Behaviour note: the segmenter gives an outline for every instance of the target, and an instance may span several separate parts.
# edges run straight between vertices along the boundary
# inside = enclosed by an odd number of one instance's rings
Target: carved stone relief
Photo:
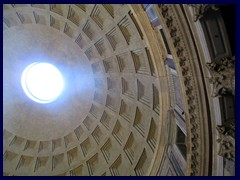
[[[220,137],[217,141],[220,145],[220,148],[218,154],[223,157],[231,161],[234,161],[235,163],[235,123],[233,119],[228,121],[223,125],[220,125],[216,128],[218,132]]]
[[[211,78],[209,80],[212,85],[213,83],[213,90],[212,95],[213,97],[225,95],[230,93],[231,94],[235,95],[235,70],[234,68],[235,56],[231,57],[226,57],[221,59],[220,63],[211,62],[206,64],[211,74]]]
[[[195,22],[203,17],[206,12],[210,10],[212,10],[217,11],[218,9],[215,4],[189,4],[189,7],[190,5],[193,9],[194,19]]]

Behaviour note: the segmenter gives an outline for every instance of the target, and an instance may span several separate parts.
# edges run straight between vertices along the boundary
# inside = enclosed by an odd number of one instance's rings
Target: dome
[[[226,131],[234,132],[227,137],[235,147],[234,97],[235,97],[234,44],[225,20],[224,12],[232,12],[232,6],[163,4],[159,5],[143,4],[128,5],[124,4],[3,4],[3,15],[3,175],[8,176],[103,176],[193,175],[234,175],[235,149],[227,154],[221,150],[222,144],[218,139],[226,136]],[[228,71],[227,79],[216,85],[215,79]],[[57,74],[49,74],[47,66],[55,70]],[[46,69],[36,69],[40,65]],[[228,162],[229,167],[222,163]],[[214,16],[214,23],[210,23]],[[47,89],[43,89],[47,83]]]

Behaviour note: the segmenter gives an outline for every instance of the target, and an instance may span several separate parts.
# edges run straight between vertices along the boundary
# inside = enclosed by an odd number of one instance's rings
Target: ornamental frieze
[[[165,21],[161,23],[165,23],[174,46],[176,54],[178,58],[185,87],[185,94],[187,98],[187,107],[189,115],[191,138],[191,149],[189,153],[191,154],[191,165],[190,163],[191,170],[190,175],[200,175],[200,153],[201,155],[200,148],[200,127],[199,114],[198,110],[199,108],[197,94],[191,66],[189,59],[189,55],[184,41],[182,32],[176,20],[176,18],[171,5],[161,4],[163,5],[159,5],[160,11]]]

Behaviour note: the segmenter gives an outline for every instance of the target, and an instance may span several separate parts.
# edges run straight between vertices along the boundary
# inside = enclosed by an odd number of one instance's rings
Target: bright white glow
[[[25,68],[25,69],[22,75],[21,80],[22,87],[27,96],[34,101],[40,103],[48,103],[53,101],[57,99],[57,98],[61,93],[63,89],[64,85],[64,82],[61,74],[58,69],[54,66],[48,63],[34,63]]]

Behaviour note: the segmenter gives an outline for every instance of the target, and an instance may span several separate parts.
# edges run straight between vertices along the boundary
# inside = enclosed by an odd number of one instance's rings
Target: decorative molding
[[[182,13],[176,5],[161,4],[159,6],[162,25],[166,33],[169,37],[169,41],[171,42],[172,50],[175,63],[178,64],[178,72],[181,77],[181,83],[183,86],[183,97],[184,95],[186,100],[185,106],[187,117],[186,121],[187,121],[189,127],[188,132],[189,140],[188,145],[189,143],[188,153],[187,151],[188,157],[187,161],[188,165],[188,170],[187,174],[193,176],[199,175],[203,175],[203,171],[206,167],[202,167],[202,161],[205,161],[206,155],[202,150],[204,145],[200,138],[207,135],[203,135],[201,124],[202,124],[200,109],[201,109],[199,102],[198,95],[200,92],[198,84],[194,78],[196,76],[193,71],[194,61],[192,61],[193,56],[188,52],[191,51],[192,53],[191,44],[185,39],[187,38],[191,41],[187,36],[186,31],[187,30],[182,28],[187,28],[183,21],[179,22],[177,16],[181,15]]]

